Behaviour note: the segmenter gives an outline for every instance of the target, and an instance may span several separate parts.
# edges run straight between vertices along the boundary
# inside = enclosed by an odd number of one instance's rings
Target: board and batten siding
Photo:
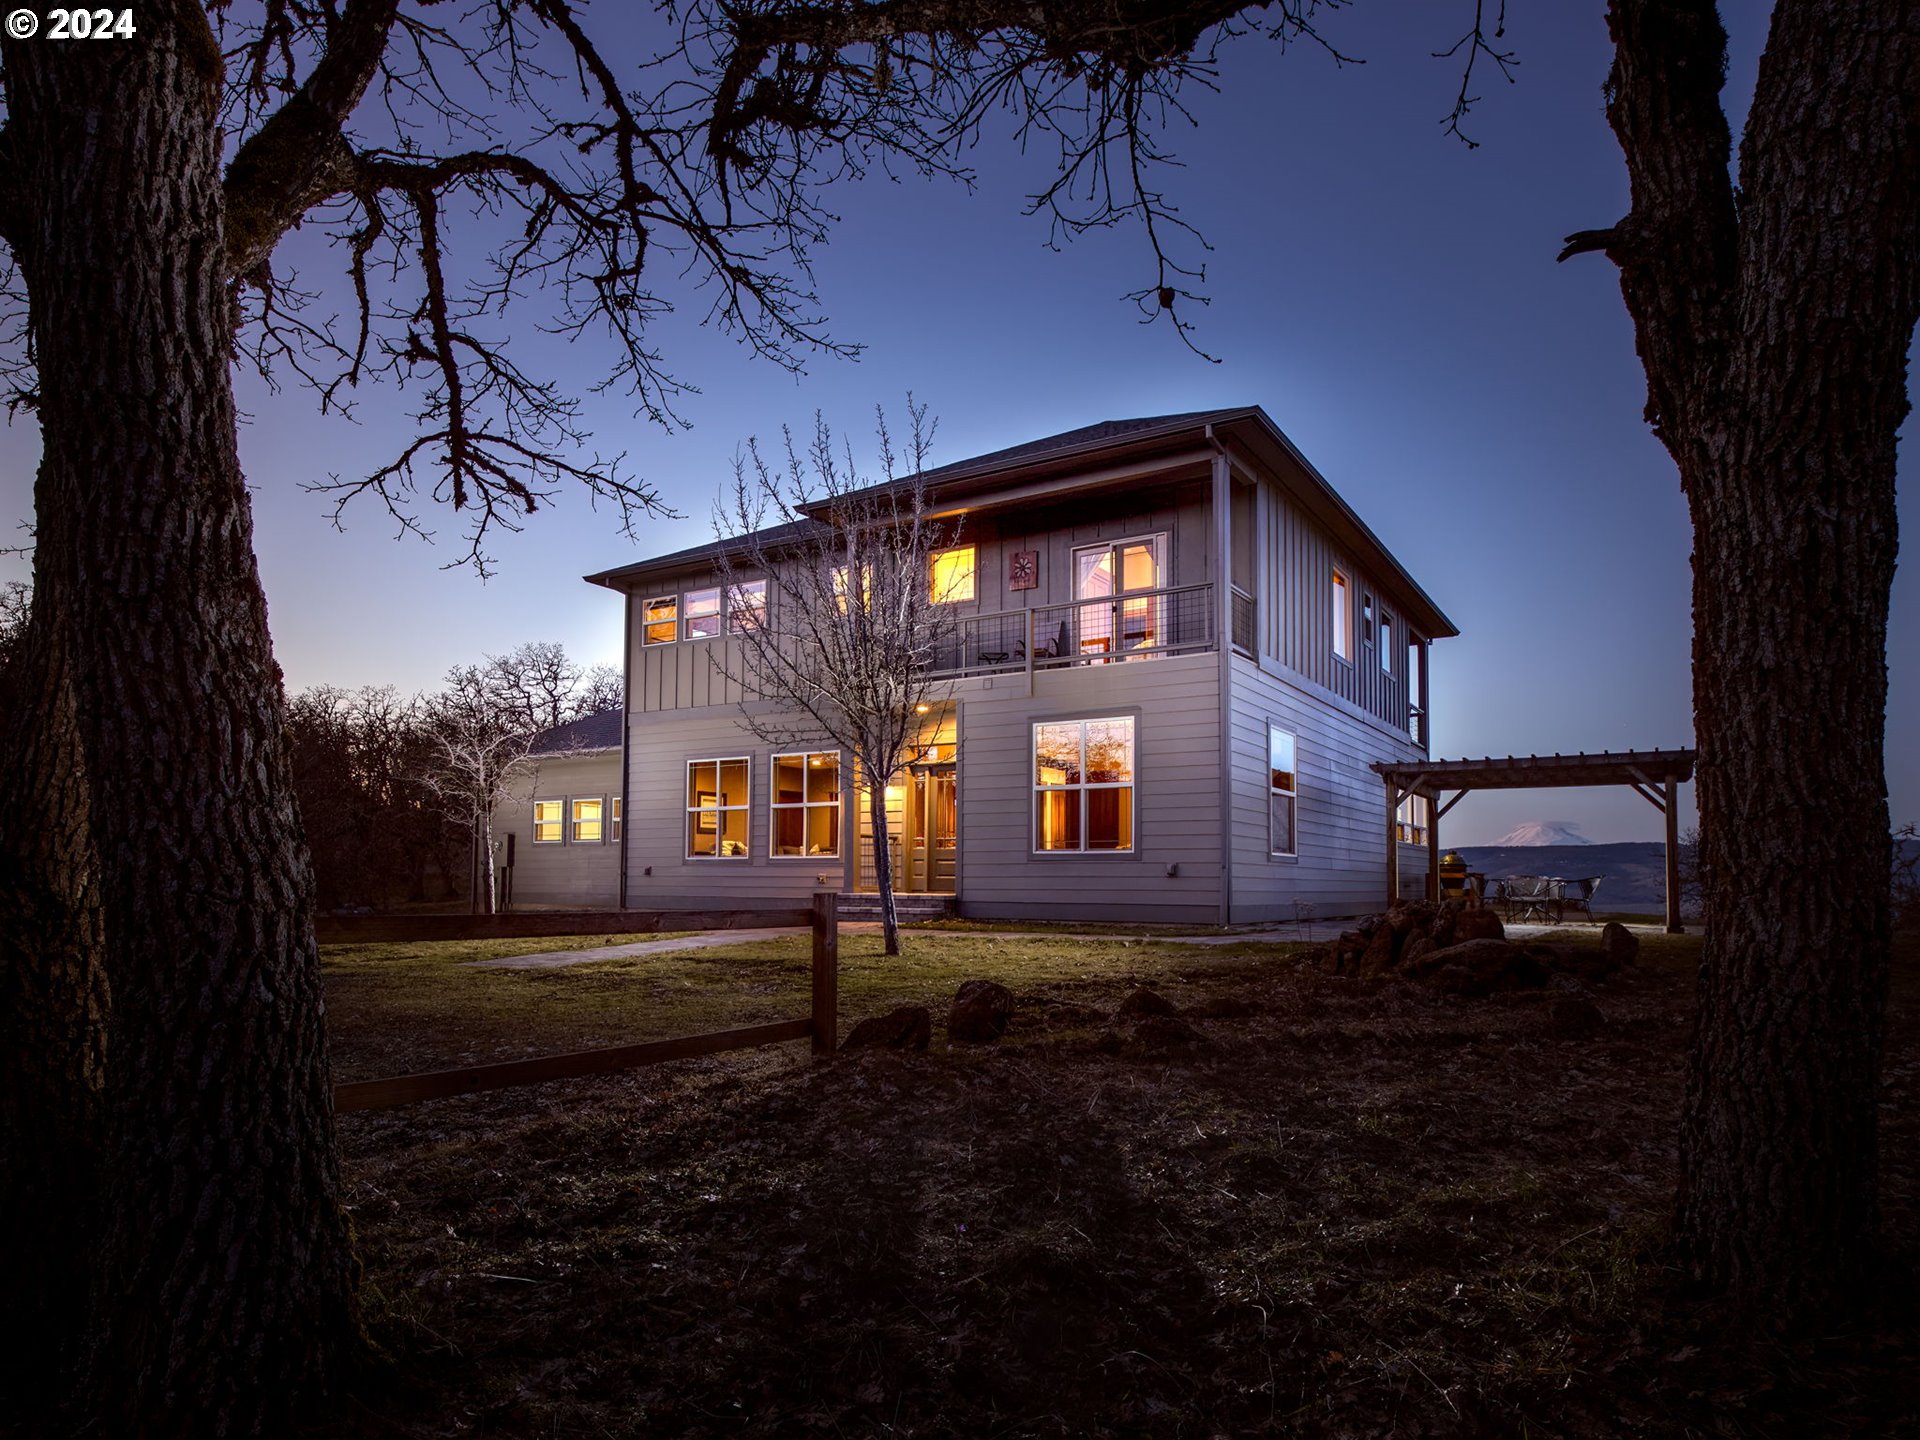
[[[618,904],[618,843],[611,838],[610,801],[620,793],[620,751],[616,749],[540,759],[532,764],[530,778],[515,785],[513,797],[495,815],[496,865],[505,865],[506,834],[515,836],[512,905],[517,910],[545,908],[611,908]],[[603,801],[601,842],[576,842],[571,839],[571,799],[599,798]],[[535,800],[559,800],[563,802],[562,843],[534,843],[533,808]]]
[[[961,517],[957,543],[976,547],[976,597],[954,605],[955,614],[973,617],[1073,602],[1073,551],[1078,548],[1154,534],[1168,537],[1162,588],[1202,584],[1214,579],[1210,501],[1204,480],[1180,478],[1150,484],[1125,493],[1069,497],[1050,503]],[[735,642],[726,637],[645,645],[644,607],[647,599],[720,584],[715,571],[689,571],[670,578],[637,582],[627,601],[631,609],[631,709],[647,713],[735,706],[741,698],[740,687],[728,676],[744,674]],[[1038,586],[1024,590],[1008,590],[1012,554],[1022,551],[1039,552]],[[769,602],[777,607],[782,599],[775,586]]]
[[[1381,577],[1359,566],[1285,488],[1267,476],[1256,480],[1253,592],[1258,604],[1255,626],[1257,651],[1405,733],[1408,727],[1406,606]],[[1334,654],[1333,573],[1337,570],[1347,577],[1352,659],[1344,662]],[[1376,629],[1382,612],[1391,617],[1393,634],[1385,668],[1377,648],[1367,648],[1362,628],[1362,604],[1366,594],[1374,597]]]
[[[1236,655],[1230,663],[1229,727],[1230,733],[1231,920],[1237,923],[1297,918],[1296,902],[1306,902],[1315,918],[1363,914],[1381,910],[1386,882],[1385,784],[1369,767],[1377,760],[1418,760],[1418,749],[1380,724]],[[1270,855],[1268,733],[1270,723],[1296,736],[1297,856],[1289,859]],[[1402,895],[1412,898],[1422,893],[1427,862],[1424,846],[1401,846]]]
[[[970,682],[959,688],[959,914],[977,918],[1145,921],[1212,923],[1218,921],[1222,870],[1218,655],[1163,657],[1039,672],[1030,697],[1017,676]],[[1131,716],[1135,723],[1135,847],[1127,854],[1035,854],[1033,850],[1033,727],[1037,722]]]

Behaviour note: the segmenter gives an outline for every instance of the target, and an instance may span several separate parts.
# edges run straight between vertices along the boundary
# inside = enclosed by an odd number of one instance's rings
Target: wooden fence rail
[[[647,1065],[808,1038],[816,1055],[832,1054],[837,1042],[838,896],[821,892],[808,908],[767,907],[719,911],[692,909],[597,912],[540,912],[495,916],[336,917],[320,923],[321,943],[443,940],[803,926],[812,934],[810,1013],[807,1017],[697,1035],[536,1057],[493,1064],[338,1084],[334,1090],[335,1112],[381,1109],[476,1092],[621,1071]]]

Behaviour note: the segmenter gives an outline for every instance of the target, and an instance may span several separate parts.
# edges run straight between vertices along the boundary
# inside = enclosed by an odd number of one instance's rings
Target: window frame
[[[1375,597],[1370,591],[1362,590],[1360,594],[1360,638],[1361,650],[1363,654],[1371,653],[1376,647],[1376,617],[1377,609]]]
[[[842,827],[844,806],[841,782],[844,760],[840,749],[774,752],[770,757],[768,804],[769,822],[768,859],[775,862],[840,860],[843,846]],[[797,802],[781,802],[776,799],[775,777],[781,760],[799,758],[802,763],[803,776],[815,756],[832,756],[835,767],[835,785],[831,800],[816,801],[803,799]],[[777,847],[777,815],[783,811],[801,811],[803,835],[806,829],[806,812],[811,809],[831,809],[836,812],[833,828],[834,848],[833,852],[780,854]]]
[[[609,843],[619,843],[623,838],[623,797],[618,795],[608,796],[608,808],[609,816],[608,823],[610,828]]]
[[[643,647],[676,643],[679,638],[680,594],[676,593],[648,597],[641,602]],[[670,613],[663,619],[653,618],[653,608],[662,605],[670,606]],[[670,632],[663,638],[655,638],[652,632],[663,624]]]
[[[564,845],[567,826],[567,802],[565,797],[537,797],[532,800],[532,843],[539,845]],[[541,806],[558,806],[556,818],[549,822],[543,822],[540,818]],[[540,828],[543,823],[550,823],[555,827],[555,833],[551,839],[541,839]]]
[[[680,621],[680,640],[686,642],[718,638],[725,632],[724,601],[724,587],[717,584],[681,592]],[[712,596],[713,610],[694,614],[692,606],[695,597],[705,597]],[[692,628],[696,622],[711,622],[714,628],[710,632],[696,633]]]
[[[1394,649],[1393,635],[1394,625],[1392,613],[1381,603],[1378,614],[1379,634],[1378,654],[1381,672],[1390,678],[1394,675],[1393,653]]]
[[[1268,817],[1269,823],[1269,859],[1295,860],[1299,859],[1299,799],[1300,783],[1298,734],[1269,719],[1268,725],[1268,748],[1266,767],[1269,779]],[[1273,799],[1284,794],[1290,801],[1290,849],[1276,848],[1273,820]],[[1274,742],[1275,736],[1286,736],[1292,768],[1288,773],[1291,778],[1291,788],[1282,788],[1274,783],[1275,770],[1273,763]]]
[[[751,819],[752,755],[690,757],[686,760],[683,781],[683,819],[682,826],[683,860],[690,863],[714,861],[738,862],[751,860]],[[692,771],[696,765],[712,765],[716,767],[716,786],[719,782],[719,766],[737,763],[746,766],[745,799],[738,805],[696,805],[689,802],[694,794]],[[715,853],[705,855],[693,853],[687,818],[702,813],[712,813],[715,817]],[[719,854],[719,845],[723,832],[723,816],[735,812],[745,813],[747,820],[747,836],[740,855]]]
[[[1335,659],[1351,666],[1353,658],[1352,580],[1342,567],[1336,566],[1332,568],[1331,585],[1333,593],[1332,654]]]
[[[929,558],[928,586],[930,603],[942,605],[975,603],[979,597],[979,551],[976,542],[967,542],[931,551]],[[937,579],[942,558],[963,553],[971,556],[966,572],[966,594],[952,594],[953,587],[949,586],[946,595],[939,592]]]
[[[1030,854],[1036,857],[1115,858],[1136,858],[1140,854],[1139,779],[1140,762],[1138,714],[1128,713],[1030,720],[1028,786],[1031,796],[1028,818]],[[1124,782],[1089,782],[1083,779],[1071,785],[1041,785],[1038,779],[1038,752],[1039,730],[1044,726],[1076,726],[1079,731],[1080,760],[1079,774],[1086,776],[1086,727],[1090,725],[1124,723],[1128,728],[1129,754],[1129,778]],[[1042,849],[1039,844],[1038,796],[1050,793],[1073,793],[1079,796],[1079,831],[1082,843],[1076,848]],[[1129,791],[1127,844],[1123,847],[1097,848],[1089,847],[1088,794],[1096,790]]]
[[[1428,843],[1431,819],[1431,801],[1425,796],[1410,791],[1397,807],[1395,816],[1396,840],[1398,844],[1425,847]]]
[[[565,816],[567,844],[605,844],[607,824],[607,797],[603,795],[571,796],[567,797]],[[578,807],[583,805],[597,805],[599,809],[597,818],[591,822],[584,822],[578,811]],[[582,823],[593,823],[599,826],[600,834],[589,838],[579,834]]]
[[[770,586],[766,577],[757,577],[726,585],[724,589],[725,620],[724,633],[735,636],[744,633],[748,626],[741,621],[744,614],[751,613],[758,617],[754,623],[764,627],[768,613]],[[742,605],[739,598],[750,593],[757,593],[758,604]]]

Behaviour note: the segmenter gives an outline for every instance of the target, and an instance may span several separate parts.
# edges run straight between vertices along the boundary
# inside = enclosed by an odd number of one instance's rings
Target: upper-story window
[[[714,637],[721,633],[721,590],[717,586],[687,592],[684,597],[682,620],[682,638],[688,640]]]
[[[966,545],[934,552],[931,559],[930,595],[934,603],[957,603],[975,600],[977,591],[977,555],[975,546]]]
[[[1339,568],[1332,572],[1332,629],[1333,653],[1337,658],[1351,662],[1352,656],[1350,585],[1347,577]]]
[[[1297,854],[1297,803],[1296,736],[1269,724],[1270,799],[1270,855],[1293,856]]]
[[[741,581],[730,588],[727,599],[729,633],[739,634],[750,628],[757,628],[764,624],[767,610],[768,582],[764,579]]]
[[[650,645],[671,643],[677,638],[678,622],[678,598],[676,594],[647,599],[644,609],[643,644]]]
[[[1361,641],[1364,649],[1370,651],[1375,647],[1375,601],[1370,593],[1362,592],[1361,609]]]
[[[1393,620],[1383,606],[1380,613],[1379,661],[1382,671],[1390,676],[1393,670]]]

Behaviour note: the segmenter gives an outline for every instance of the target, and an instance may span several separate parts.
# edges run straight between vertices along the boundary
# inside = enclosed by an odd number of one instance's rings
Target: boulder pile
[[[1603,980],[1633,960],[1638,941],[1622,927],[1609,925],[1600,946],[1508,943],[1500,919],[1489,910],[1468,908],[1457,901],[1402,903],[1347,930],[1320,952],[1319,963],[1333,973],[1367,979],[1407,979],[1458,995],[1483,996],[1498,991],[1543,988],[1561,976],[1588,982]]]

